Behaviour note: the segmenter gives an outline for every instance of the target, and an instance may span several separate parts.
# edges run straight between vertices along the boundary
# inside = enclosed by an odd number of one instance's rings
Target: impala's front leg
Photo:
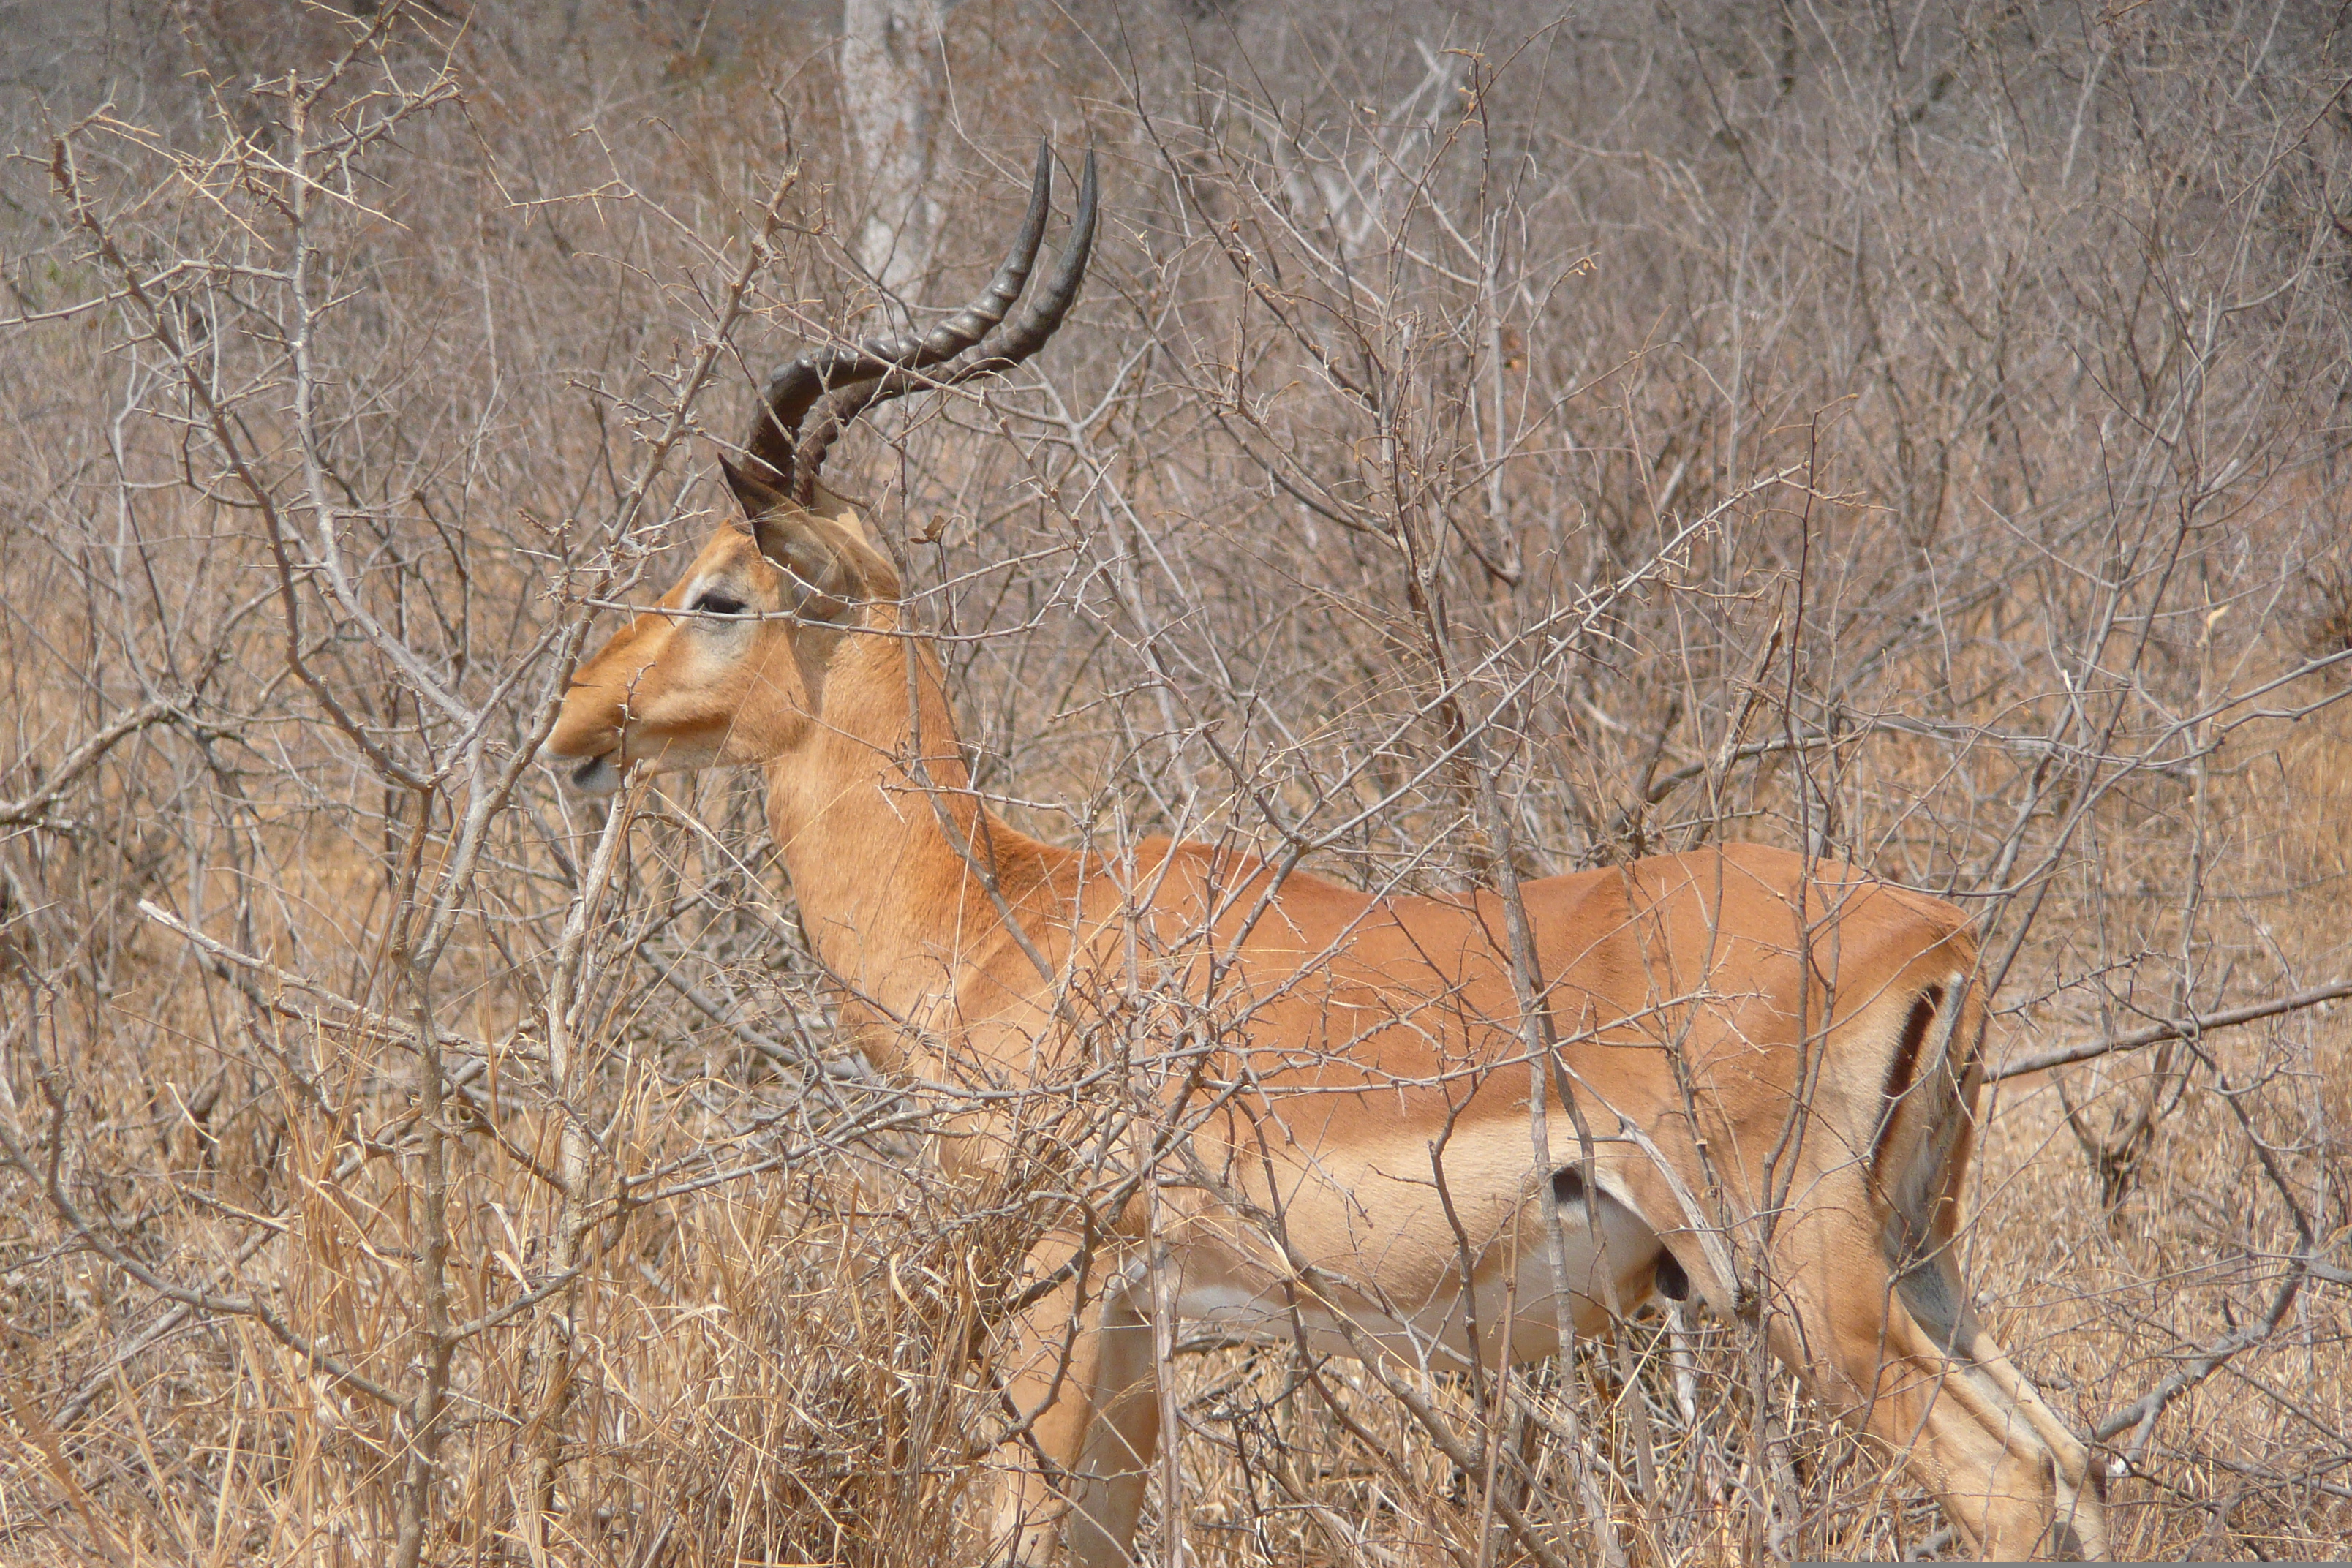
[[[1003,1384],[1019,1426],[993,1457],[999,1480],[992,1528],[1000,1563],[1033,1568],[1050,1560],[1057,1539],[1066,1540],[1070,1562],[1091,1568],[1126,1563],[1159,1434],[1152,1329],[1142,1310],[1139,1270],[1124,1269],[1121,1253],[1100,1254],[1031,1307],[1008,1331],[1000,1362]],[[1041,1242],[1030,1256],[1031,1269],[1041,1278],[1066,1267],[1080,1250],[1078,1237],[1056,1234]]]

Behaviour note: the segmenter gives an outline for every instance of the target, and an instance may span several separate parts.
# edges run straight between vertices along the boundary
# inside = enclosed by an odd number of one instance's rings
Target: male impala
[[[814,948],[842,990],[844,1025],[882,1072],[974,1087],[942,1157],[984,1165],[1019,1136],[1020,1090],[1089,1074],[1152,1086],[1146,1112],[1055,1134],[1075,1202],[1030,1256],[1038,1289],[999,1347],[998,1375],[1024,1426],[1000,1454],[997,1537],[1011,1562],[1125,1562],[1159,1433],[1153,1314],[1173,1314],[1432,1367],[1539,1355],[1652,1296],[1698,1293],[1718,1312],[1764,1316],[1773,1349],[1836,1414],[1898,1453],[1985,1555],[2105,1554],[2090,1458],[1974,1317],[1953,1256],[1984,1030],[1973,942],[1958,910],[1837,864],[1738,843],[1523,885],[1528,941],[1515,969],[1507,902],[1491,891],[1385,899],[1208,845],[1151,841],[1123,856],[1055,847],[1023,836],[972,795],[938,658],[904,616],[899,572],[857,515],[817,489],[817,468],[844,426],[875,402],[1017,364],[1058,327],[1084,275],[1096,219],[1094,158],[1055,273],[1013,322],[1049,207],[1050,162],[1042,148],[1030,209],[1011,254],[980,300],[930,332],[803,356],[772,377],[743,468],[726,470],[748,526],[721,528],[674,587],[578,670],[549,746],[583,790],[613,790],[625,772],[756,763],[767,770],[768,814]]]

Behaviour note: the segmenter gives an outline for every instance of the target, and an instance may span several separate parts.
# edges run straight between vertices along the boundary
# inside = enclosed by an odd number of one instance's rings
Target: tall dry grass
[[[1459,886],[1499,852],[1448,724],[1475,727],[1529,871],[1734,837],[1818,846],[1978,911],[2008,1060],[2184,1018],[2181,1038],[2001,1082],[1979,1153],[1969,1276],[2021,1363],[2113,1464],[2116,1547],[2139,1557],[2328,1557],[2352,1536],[2343,1003],[2205,1030],[2193,1019],[2347,978],[2345,435],[2352,276],[2352,54],[2331,13],[2275,5],[1801,7],[969,4],[948,17],[940,185],[948,238],[912,304],[961,300],[1011,225],[1036,132],[1103,150],[1108,226],[1085,300],[1033,378],[898,415],[844,452],[946,654],[981,780],[1052,839],[1319,836],[1318,868],[1366,887]],[[648,595],[719,519],[710,457],[743,433],[754,377],[791,346],[890,317],[844,247],[867,217],[840,132],[824,11],[657,5],[345,12],[294,4],[11,12],[0,509],[0,1559],[28,1562],[939,1563],[982,1551],[972,1500],[1000,1420],[985,1352],[1054,1176],[1049,1163],[963,1189],[929,1163],[927,1116],[844,1052],[745,777],[665,779],[626,816],[584,808],[529,759],[572,661],[614,605]],[[1444,1378],[1426,1392],[1471,1466],[1361,1369],[1274,1348],[1186,1340],[1173,1363],[1181,1433],[1139,1540],[1155,1561],[1486,1564],[1527,1554],[1495,1521],[1498,1492],[1573,1561],[1738,1562],[1955,1552],[1924,1494],[1804,1405],[1738,1328],[1645,1316],[1493,1407]]]

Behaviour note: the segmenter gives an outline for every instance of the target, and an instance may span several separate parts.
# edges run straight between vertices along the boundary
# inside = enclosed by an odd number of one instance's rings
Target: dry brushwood
[[[2063,1511],[2060,1481],[2104,1480],[2105,1549],[2135,1559],[2333,1557],[2352,1532],[2352,1092],[2346,396],[2352,354],[2352,32],[2318,7],[1937,4],[1901,14],[1709,0],[1559,5],[867,4],[119,4],[97,27],[75,6],[17,6],[0,46],[0,1563],[974,1563],[1068,1498],[1088,1356],[1146,1364],[1099,1462],[1150,1563],[1487,1567],[1951,1557]],[[891,830],[935,837],[902,874],[772,826],[759,768],[646,769],[599,803],[540,759],[588,654],[635,617],[675,642],[793,647],[774,683],[905,726]],[[1570,961],[1569,893],[1718,865],[1777,878],[1724,925],[1801,955],[1642,953],[1640,998]],[[656,605],[740,508],[709,449],[763,398],[774,343],[810,345],[781,426],[727,451],[798,577],[800,625]],[[961,886],[968,917],[913,1005],[887,930],[917,870]],[[1922,1247],[1935,1255],[1883,1298],[1887,1346],[1797,1348],[1841,1289]],[[1942,1504],[1937,1451],[2013,1471],[2025,1502]],[[1045,129],[1097,153],[1100,215],[1074,246],[1079,156],[1033,180]],[[1728,1089],[1719,1054],[1736,1023],[1795,1078]],[[1818,1268],[1807,1234],[1866,1215],[1910,1218]],[[1898,1106],[1883,1094],[1927,984],[1940,984]],[[1934,1198],[1870,1177],[1967,1169],[1969,1190]],[[1673,1093],[1656,1124],[1612,1113],[1625,1081]],[[2003,1459],[1968,1434],[2005,1408],[2027,1416]],[[1204,1302],[1203,1259],[1254,1269]],[[1941,1314],[1977,1345],[1901,1339]]]

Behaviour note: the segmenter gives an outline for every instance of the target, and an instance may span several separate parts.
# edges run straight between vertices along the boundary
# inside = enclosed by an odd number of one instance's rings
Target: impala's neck
[[[1018,834],[974,797],[934,651],[918,639],[851,634],[833,654],[811,738],[769,767],[769,818],[816,956],[859,998],[897,1018],[919,1018],[954,1000],[973,969],[1013,948],[987,879],[1046,945],[1053,948],[1055,871],[1071,856]]]

